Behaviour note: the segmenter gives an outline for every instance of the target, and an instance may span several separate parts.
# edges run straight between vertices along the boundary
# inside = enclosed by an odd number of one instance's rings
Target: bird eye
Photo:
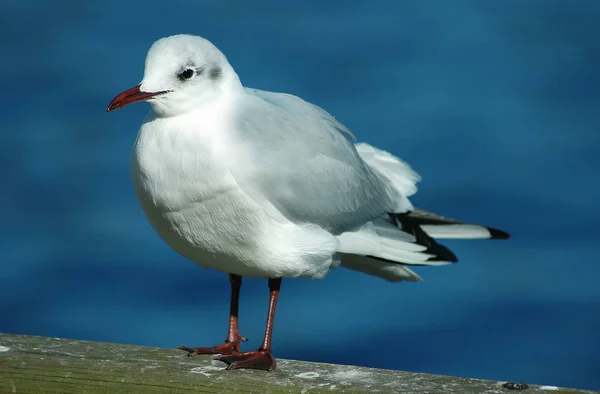
[[[178,78],[181,80],[187,80],[191,79],[194,75],[194,73],[195,73],[193,69],[187,68],[189,69],[186,69],[178,75]]]

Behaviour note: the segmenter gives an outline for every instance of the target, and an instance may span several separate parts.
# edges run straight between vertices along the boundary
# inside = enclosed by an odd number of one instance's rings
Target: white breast
[[[249,160],[242,149],[231,149],[233,145],[244,147],[243,143],[228,140],[227,125],[218,121],[228,122],[229,116],[216,116],[213,112],[204,117],[198,113],[172,118],[149,117],[142,126],[135,144],[131,165],[134,187],[140,202],[149,220],[161,238],[176,251],[202,266],[240,275],[257,277],[300,276],[322,277],[332,264],[337,242],[333,236],[317,226],[292,223],[264,209],[264,201],[259,205],[241,189],[229,170],[228,162],[232,160]],[[239,163],[250,167],[252,163]],[[255,194],[252,198],[261,198]]]
[[[228,170],[223,157],[224,149],[222,140],[215,135],[219,128],[209,121],[201,122],[202,117],[194,117],[199,122],[192,122],[186,117],[164,119],[149,117],[142,126],[134,147],[131,166],[134,186],[141,204],[149,220],[157,232],[172,248],[203,266],[222,269],[224,264],[248,260],[256,251],[256,233],[246,229],[259,228],[261,212],[242,192]]]

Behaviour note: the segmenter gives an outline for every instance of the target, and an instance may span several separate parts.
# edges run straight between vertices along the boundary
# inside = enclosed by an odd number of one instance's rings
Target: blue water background
[[[155,39],[180,32],[205,36],[225,52],[246,86],[296,94],[325,108],[352,129],[358,138],[406,159],[423,176],[414,204],[449,216],[503,228],[514,236],[510,241],[446,241],[462,261],[450,267],[416,269],[426,282],[393,284],[339,268],[321,281],[283,280],[273,345],[277,357],[475,377],[600,389],[600,264],[598,260],[600,205],[600,0],[412,1],[300,1],[296,2],[156,1],[53,2],[4,0],[0,4],[0,157],[2,218],[0,228],[0,331],[165,347],[217,344],[225,337],[229,291],[227,278],[219,272],[203,270],[169,249],[152,230],[138,205],[129,178],[129,154],[138,126],[150,106],[141,103],[110,114],[104,112],[109,101],[118,93],[140,82],[146,51]],[[242,289],[241,328],[252,349],[261,342],[267,305],[267,286],[265,280],[246,280]]]

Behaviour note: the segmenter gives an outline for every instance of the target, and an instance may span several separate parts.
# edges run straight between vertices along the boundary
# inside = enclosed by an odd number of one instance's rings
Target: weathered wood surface
[[[248,370],[225,371],[225,363],[211,360],[210,356],[188,357],[182,352],[177,350],[30,336],[0,334],[0,392],[5,393],[181,393],[218,393],[237,392],[260,393],[329,393],[333,392],[424,393],[584,393],[585,391],[558,388],[550,386],[530,386],[525,390],[517,391],[504,388],[503,382],[499,382],[359,367],[286,360],[278,359],[278,370],[271,372]]]

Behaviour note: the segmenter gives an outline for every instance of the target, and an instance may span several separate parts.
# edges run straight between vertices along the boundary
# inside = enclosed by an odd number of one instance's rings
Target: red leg
[[[202,347],[192,348],[184,346],[178,346],[178,349],[187,351],[189,356],[193,356],[203,354],[232,354],[240,352],[240,342],[247,340],[239,333],[238,326],[238,317],[239,297],[242,280],[241,276],[230,274],[229,278],[231,286],[230,318],[229,323],[228,335],[225,343],[212,347]]]
[[[281,282],[282,278],[269,279],[270,299],[265,335],[261,347],[254,351],[230,354],[225,354],[215,357],[216,360],[224,361],[229,364],[228,369],[249,369],[272,370],[276,368],[276,361],[271,352],[271,342],[274,318]]]

